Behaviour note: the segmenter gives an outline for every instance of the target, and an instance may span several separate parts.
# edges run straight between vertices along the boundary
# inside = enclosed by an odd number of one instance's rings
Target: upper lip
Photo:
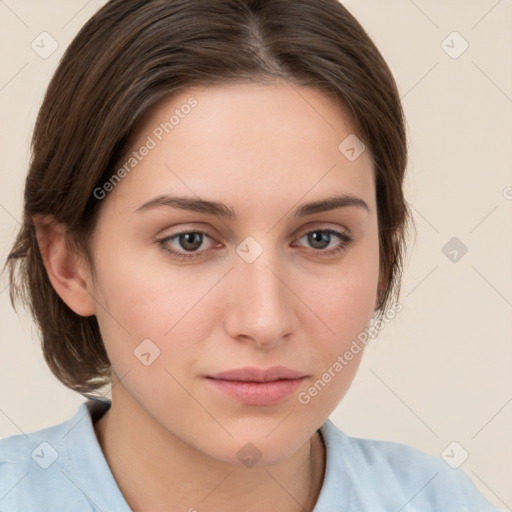
[[[218,380],[241,381],[248,382],[267,382],[285,379],[295,379],[307,376],[304,373],[287,368],[283,366],[275,366],[265,369],[260,369],[253,367],[247,367],[225,371],[212,375],[208,375],[208,378],[212,378]]]

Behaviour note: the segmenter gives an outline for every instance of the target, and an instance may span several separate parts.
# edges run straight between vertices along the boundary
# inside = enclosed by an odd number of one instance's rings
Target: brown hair
[[[32,140],[32,157],[25,186],[23,223],[6,262],[9,269],[11,303],[21,300],[29,309],[42,333],[42,348],[45,359],[54,375],[66,386],[88,397],[110,382],[110,365],[95,316],[82,317],[73,312],[61,299],[51,285],[39,251],[32,217],[38,213],[51,215],[68,227],[68,244],[92,263],[90,244],[101,202],[92,192],[111,178],[144,114],[162,98],[189,86],[214,83],[227,83],[245,79],[260,80],[281,78],[293,84],[311,86],[339,99],[353,118],[358,135],[364,142],[373,158],[376,184],[381,269],[386,277],[376,314],[379,319],[391,301],[399,296],[407,223],[412,220],[402,189],[407,157],[406,135],[402,109],[396,85],[388,66],[364,30],[349,12],[336,0],[111,0],[86,23],[67,49],[50,83],[38,115]]]

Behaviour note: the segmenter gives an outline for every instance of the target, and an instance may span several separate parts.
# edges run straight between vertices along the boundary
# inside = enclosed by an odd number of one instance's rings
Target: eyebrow
[[[134,213],[146,211],[160,207],[168,207],[216,216],[232,220],[236,218],[236,213],[232,208],[222,203],[200,199],[177,196],[161,195],[146,202],[136,209]],[[299,218],[318,213],[346,207],[358,207],[370,213],[370,209],[365,201],[356,196],[348,194],[343,194],[329,197],[301,205],[294,212],[294,216]]]

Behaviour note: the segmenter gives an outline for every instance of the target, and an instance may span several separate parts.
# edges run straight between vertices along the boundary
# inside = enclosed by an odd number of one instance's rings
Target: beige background
[[[387,60],[397,80],[407,115],[411,153],[406,194],[414,212],[418,233],[416,244],[410,247],[401,299],[404,308],[370,345],[352,388],[330,419],[350,435],[403,442],[438,456],[454,440],[470,455],[462,467],[491,502],[504,509],[512,510],[512,264],[512,176],[511,172],[512,108],[512,0],[414,0],[349,0],[345,4],[368,31]],[[29,141],[35,117],[45,89],[61,55],[80,27],[104,2],[80,0],[6,0],[0,2],[2,65],[0,69],[1,160],[0,215],[1,258],[3,263],[21,217],[22,189],[29,158]],[[35,329],[22,309],[17,316],[10,306],[5,277],[0,287],[0,437],[35,430],[64,421],[72,415],[83,398],[62,386],[47,369],[41,354]],[[44,60],[30,46],[43,30],[48,32],[60,45],[53,54]],[[454,236],[469,249],[457,262],[450,261],[441,249]],[[464,53],[453,59],[466,42],[470,45]]]

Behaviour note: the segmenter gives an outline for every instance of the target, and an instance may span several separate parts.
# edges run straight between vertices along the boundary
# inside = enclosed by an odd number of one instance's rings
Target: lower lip
[[[213,384],[218,389],[222,391],[226,394],[247,405],[252,405],[267,406],[279,403],[292,394],[303,380],[303,378],[293,379],[285,379],[268,382],[252,382],[236,381],[220,380],[210,378],[206,379]]]

